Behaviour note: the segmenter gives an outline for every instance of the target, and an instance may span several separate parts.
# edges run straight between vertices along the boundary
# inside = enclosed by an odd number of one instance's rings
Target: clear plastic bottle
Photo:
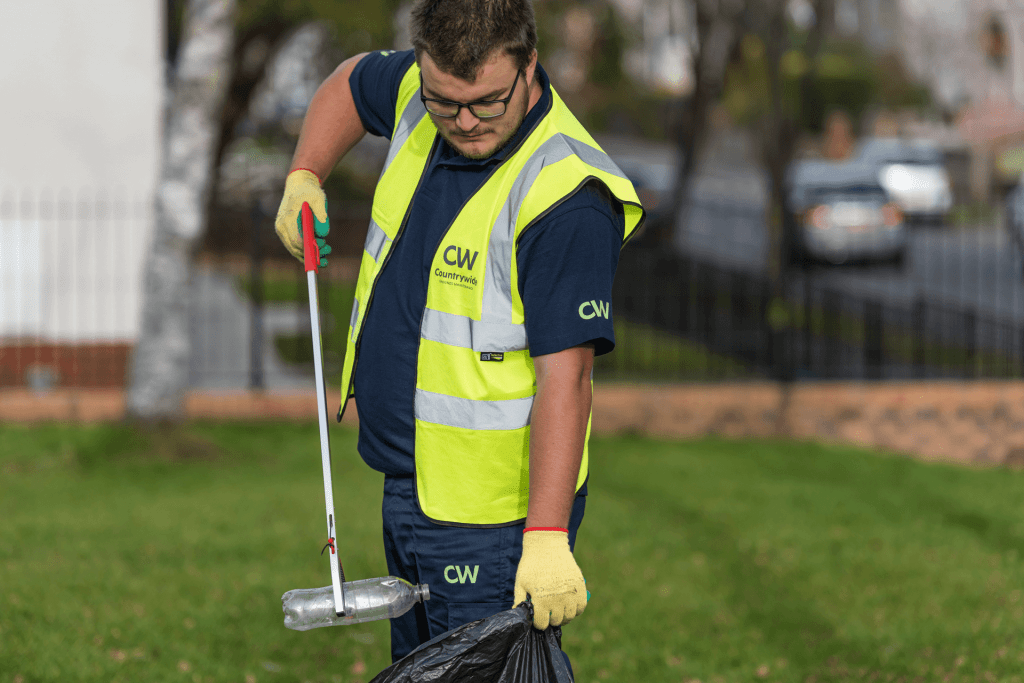
[[[341,617],[336,616],[332,585],[314,589],[297,589],[286,592],[282,597],[283,610],[285,614],[284,626],[294,630],[303,631],[326,626],[353,624],[392,618],[402,615],[419,602],[429,600],[430,594],[428,584],[412,584],[403,579],[392,576],[343,583],[347,616]]]

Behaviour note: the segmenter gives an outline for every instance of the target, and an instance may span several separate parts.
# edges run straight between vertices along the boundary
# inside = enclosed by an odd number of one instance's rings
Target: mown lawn
[[[855,449],[779,441],[704,440],[679,443],[626,437],[593,439],[589,503],[576,554],[593,595],[587,612],[564,629],[564,641],[581,683],[684,681],[1021,681],[1024,668],[1024,474],[1003,470],[970,470],[916,462]],[[0,426],[0,681],[281,681],[364,682],[389,663],[386,623],[293,632],[283,628],[279,598],[286,589],[326,585],[318,443],[315,424],[201,425],[143,436],[125,427]],[[335,488],[342,555],[350,579],[385,575],[380,536],[380,476],[365,467],[354,452],[354,431],[334,431]]]

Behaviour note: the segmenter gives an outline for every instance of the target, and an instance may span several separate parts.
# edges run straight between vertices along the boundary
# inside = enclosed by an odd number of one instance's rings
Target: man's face
[[[529,109],[532,79],[535,69],[536,55],[521,75],[511,57],[499,49],[485,64],[472,83],[441,71],[427,53],[423,53],[420,62],[424,97],[462,103],[470,103],[482,100],[505,99],[515,89],[503,115],[497,117],[481,119],[473,115],[467,107],[462,107],[455,118],[445,118],[430,114],[431,118],[443,138],[460,154],[471,159],[484,159],[498,151],[517,131]]]

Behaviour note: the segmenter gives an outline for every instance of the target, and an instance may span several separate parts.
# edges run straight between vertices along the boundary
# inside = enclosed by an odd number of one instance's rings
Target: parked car
[[[942,150],[932,141],[920,139],[882,138],[868,138],[860,144],[853,162],[875,167],[882,186],[896,202],[907,217],[931,221],[941,221],[952,207],[952,193],[950,176],[944,164]]]
[[[805,161],[794,164],[789,175],[789,201],[793,216],[793,259],[799,262],[813,261],[836,264],[852,261],[882,261],[901,265],[907,250],[907,234],[902,210],[889,196],[880,182],[875,167],[863,164]]]

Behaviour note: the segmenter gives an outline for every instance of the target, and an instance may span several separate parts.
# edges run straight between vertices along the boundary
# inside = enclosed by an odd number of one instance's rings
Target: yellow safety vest
[[[551,107],[519,147],[497,166],[452,222],[434,255],[421,325],[414,404],[416,492],[422,513],[438,523],[469,526],[499,526],[517,523],[526,517],[529,491],[529,423],[537,379],[529,349],[518,283],[516,251],[521,233],[593,178],[601,181],[621,204],[625,214],[624,243],[642,224],[644,213],[632,184],[573,116],[552,88]],[[351,315],[341,388],[343,397],[338,419],[354,394],[353,379],[363,324],[378,278],[406,224],[411,203],[440,138],[419,97],[419,68],[413,63],[400,85],[391,145],[377,186]],[[586,444],[576,486],[578,491],[589,473]]]

